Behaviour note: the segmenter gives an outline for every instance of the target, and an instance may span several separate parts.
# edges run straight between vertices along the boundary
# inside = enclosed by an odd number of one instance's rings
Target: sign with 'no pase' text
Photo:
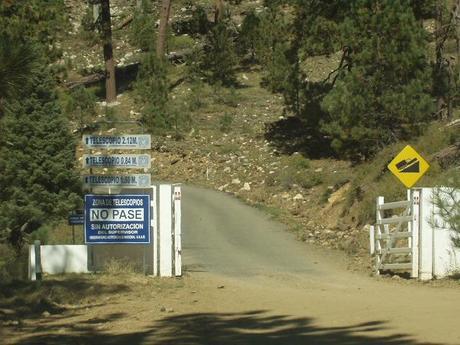
[[[84,226],[86,243],[134,243],[141,244],[150,243],[150,196],[141,194],[131,195],[123,194],[121,195],[85,195],[85,221]]]

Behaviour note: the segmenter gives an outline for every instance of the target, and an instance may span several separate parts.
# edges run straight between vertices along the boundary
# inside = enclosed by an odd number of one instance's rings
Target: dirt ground
[[[81,303],[56,305],[57,309],[22,318],[18,325],[2,325],[2,343],[9,344],[291,344],[460,344],[460,332],[458,326],[458,316],[460,312],[460,290],[447,287],[424,286],[391,280],[374,280],[361,275],[349,274],[349,285],[340,278],[335,282],[313,281],[293,275],[257,276],[248,278],[221,276],[209,273],[195,272],[178,279],[161,279],[130,275],[93,277],[53,278],[56,285],[63,281],[87,291]]]

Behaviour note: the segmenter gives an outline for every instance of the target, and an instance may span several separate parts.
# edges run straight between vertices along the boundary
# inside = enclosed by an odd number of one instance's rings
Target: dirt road
[[[460,285],[447,287],[410,283],[402,280],[378,279],[345,270],[346,259],[339,253],[325,253],[298,242],[278,224],[270,220],[260,212],[224,194],[184,186],[183,217],[185,277],[177,280],[145,278],[140,276],[89,278],[81,278],[79,288],[87,298],[80,304],[66,307],[63,311],[27,318],[15,329],[7,328],[4,339],[7,344],[219,344],[231,345],[238,344],[274,345],[337,344],[460,344]]]

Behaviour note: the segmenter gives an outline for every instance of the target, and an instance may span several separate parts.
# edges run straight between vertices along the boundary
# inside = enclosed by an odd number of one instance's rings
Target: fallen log
[[[73,80],[65,82],[64,86],[69,89],[73,89],[82,86],[86,87],[94,85],[104,80],[105,80],[105,74],[102,72],[97,72],[90,75],[81,78],[77,80]],[[116,70],[116,79],[122,78],[129,73],[134,79],[137,74],[138,69],[140,65],[140,62],[136,62],[129,65],[117,67]],[[178,64],[185,62],[185,56],[190,53],[190,49],[178,52],[172,52],[167,55],[167,58],[170,62]],[[177,85],[173,83],[172,89],[179,84],[184,80],[180,79]]]

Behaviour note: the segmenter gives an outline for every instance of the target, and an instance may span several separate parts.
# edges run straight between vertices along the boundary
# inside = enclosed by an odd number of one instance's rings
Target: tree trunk
[[[105,64],[106,92],[106,102],[109,103],[116,101],[116,91],[115,68],[115,64],[113,55],[112,38],[111,22],[110,9],[110,0],[101,0],[101,31],[103,43],[103,51]]]
[[[217,24],[222,18],[224,10],[224,5],[223,0],[215,0],[214,6],[215,8],[215,12],[214,23]]]
[[[435,44],[436,62],[435,64],[437,80],[435,80],[435,83],[438,83],[437,106],[437,114],[440,119],[446,119],[448,110],[447,103],[448,103],[445,96],[445,91],[443,85],[443,72],[444,67],[443,54],[443,40],[444,36],[443,27],[443,10],[441,0],[436,0],[436,9],[435,32]]]
[[[171,0],[162,0],[161,8],[160,13],[160,22],[158,36],[157,46],[156,53],[158,58],[163,59],[165,52],[166,40],[166,36],[168,23],[170,12],[171,4]]]
[[[94,4],[92,5],[93,17],[93,22],[96,23],[98,21],[100,13],[100,4]]]
[[[457,65],[460,64],[460,0],[457,0],[455,7],[454,14],[455,31],[456,47],[456,61]]]

